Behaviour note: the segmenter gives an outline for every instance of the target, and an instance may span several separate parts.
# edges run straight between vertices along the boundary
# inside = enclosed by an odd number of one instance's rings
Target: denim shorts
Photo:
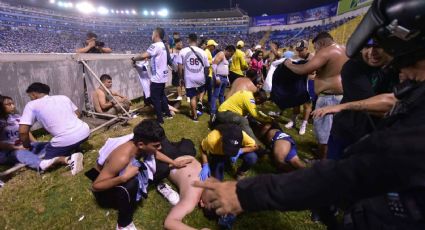
[[[319,143],[320,144],[327,144],[332,126],[333,118],[333,114],[329,114],[325,116],[320,118],[314,119],[314,132]],[[342,95],[319,95],[319,96],[316,103],[316,109],[319,109],[325,107],[339,104],[342,98]]]

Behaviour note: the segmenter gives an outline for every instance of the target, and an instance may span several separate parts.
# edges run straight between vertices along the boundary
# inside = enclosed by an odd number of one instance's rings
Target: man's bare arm
[[[131,59],[134,61],[139,61],[149,58],[151,58],[151,55],[147,52],[146,52],[142,53],[143,54],[137,56]]]
[[[137,167],[131,165],[131,162],[128,162],[123,156],[118,158],[114,158],[113,161],[108,161],[104,166],[96,180],[93,182],[92,189],[95,191],[101,191],[109,189],[126,182],[136,175],[137,175],[138,169]],[[126,171],[122,175],[118,175],[123,168]]]
[[[26,148],[30,148],[30,142],[31,144],[30,135],[30,130],[31,126],[27,125],[19,125],[19,133],[20,139],[22,142],[24,147]]]
[[[317,54],[310,60],[306,63],[297,65],[292,63],[291,61],[287,59],[284,63],[290,70],[299,75],[303,75],[310,74],[324,66],[328,61],[328,56],[324,54],[327,52],[320,52]]]
[[[96,95],[98,99],[99,104],[102,110],[106,110],[114,106],[113,101],[112,99],[110,102],[107,102],[106,100],[106,96],[104,92],[100,90],[96,90]]]

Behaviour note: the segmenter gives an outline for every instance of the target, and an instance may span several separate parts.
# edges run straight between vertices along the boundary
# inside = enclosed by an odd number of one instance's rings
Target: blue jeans
[[[214,91],[210,102],[211,104],[211,112],[216,114],[217,108],[216,102],[218,98],[219,100],[219,104],[222,104],[224,101],[224,93],[226,88],[229,84],[228,78],[226,76],[222,76],[218,75],[214,77],[218,77],[220,80],[220,84],[215,86],[215,79],[213,82],[214,87]]]
[[[221,181],[225,180],[224,179],[224,173],[225,165],[227,160],[226,156],[222,156],[210,155],[210,159],[209,159],[211,170],[211,174],[217,179]],[[244,153],[242,157],[241,157],[243,161],[242,165],[238,168],[237,172],[245,172],[247,171],[257,162],[258,158],[256,153],[255,152],[252,152],[248,153]]]
[[[1,163],[12,164],[14,164],[18,162],[24,164],[28,167],[34,169],[38,169],[41,159],[45,154],[45,148],[48,143],[49,142],[33,142],[32,144],[31,142],[32,149],[31,151],[27,150],[18,150],[7,152],[6,153],[2,152],[3,157],[0,157],[3,159]]]
[[[75,151],[81,151],[80,146],[82,144],[89,139],[88,138],[88,137],[76,143],[69,146],[59,147],[55,147],[50,144],[49,142],[45,149],[46,154],[44,158],[45,159],[51,159],[56,157],[65,156],[70,156]]]

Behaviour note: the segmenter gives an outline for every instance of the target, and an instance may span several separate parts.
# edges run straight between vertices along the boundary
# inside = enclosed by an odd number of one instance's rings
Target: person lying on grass
[[[271,151],[271,156],[276,166],[279,171],[287,172],[292,171],[297,169],[301,169],[306,167],[305,163],[298,157],[297,152],[296,144],[290,135],[283,132],[279,125],[275,122],[267,124],[263,124],[253,119],[250,119],[250,126],[253,127],[254,131],[258,138],[262,140],[266,145],[268,145]]]

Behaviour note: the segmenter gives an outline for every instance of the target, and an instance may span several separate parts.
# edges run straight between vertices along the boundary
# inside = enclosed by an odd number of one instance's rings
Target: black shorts
[[[243,75],[240,75],[233,72],[229,72],[229,77],[228,75],[229,79],[231,85],[237,78],[244,77]]]
[[[199,87],[190,88],[186,88],[186,96],[191,98],[197,96],[201,93],[205,92],[205,85],[203,85]]]

